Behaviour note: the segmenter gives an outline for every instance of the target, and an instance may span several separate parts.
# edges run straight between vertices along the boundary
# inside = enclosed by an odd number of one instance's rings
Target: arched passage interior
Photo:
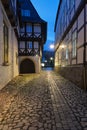
[[[35,73],[35,66],[33,61],[29,59],[26,59],[22,61],[20,65],[20,72],[21,74],[30,73]]]

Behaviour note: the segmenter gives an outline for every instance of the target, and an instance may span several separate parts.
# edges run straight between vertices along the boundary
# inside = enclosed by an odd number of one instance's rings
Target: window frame
[[[77,29],[75,29],[72,33],[72,58],[76,58],[77,54]]]
[[[30,17],[30,10],[22,9],[21,12],[22,17]]]
[[[38,42],[34,42],[34,49],[39,49],[39,43]]]
[[[9,33],[8,35],[9,30],[8,27],[4,21],[3,22],[3,36],[4,50],[4,65],[7,65],[9,61],[9,41],[8,43]]]
[[[28,41],[30,42],[27,42],[27,49],[32,49],[33,48],[33,44],[32,41]]]

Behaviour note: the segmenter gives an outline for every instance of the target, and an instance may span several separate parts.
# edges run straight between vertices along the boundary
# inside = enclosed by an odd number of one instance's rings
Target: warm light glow
[[[61,48],[64,49],[65,47],[64,43],[63,45],[62,43]]]
[[[53,60],[53,57],[50,57],[50,60]]]
[[[37,53],[36,56],[37,57],[38,57]]]
[[[50,47],[50,49],[54,49],[54,44],[51,44]]]
[[[44,67],[46,65],[43,63],[41,63],[41,66]]]

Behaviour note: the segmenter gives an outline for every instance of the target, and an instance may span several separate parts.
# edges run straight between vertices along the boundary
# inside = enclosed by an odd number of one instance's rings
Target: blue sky
[[[31,1],[33,5],[37,11],[40,17],[49,23],[48,24],[47,39],[46,44],[44,46],[44,50],[49,50],[50,43],[51,44],[54,40],[54,36],[55,38],[54,33],[54,28],[56,16],[57,11],[58,7],[59,0],[31,0]]]

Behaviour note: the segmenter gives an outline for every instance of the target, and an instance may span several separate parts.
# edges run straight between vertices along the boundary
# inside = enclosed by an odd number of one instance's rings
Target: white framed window
[[[41,31],[41,25],[39,24],[34,24],[34,32],[36,32],[40,33]]]
[[[28,32],[32,32],[32,24],[28,23],[26,25],[26,31]]]
[[[21,41],[20,44],[20,48],[23,49],[25,48],[25,42]]]
[[[72,35],[72,57],[76,57],[76,50],[77,38],[77,30],[75,30]]]
[[[8,51],[9,53],[8,49],[9,51],[8,39],[9,35],[8,37],[8,31],[9,31],[7,26],[5,22],[3,22],[3,37],[4,49],[4,63],[8,63]]]
[[[35,49],[39,48],[39,46],[38,42],[34,42],[34,48],[37,48]]]
[[[30,41],[28,42],[27,43],[27,47],[28,49],[32,49],[32,42]]]

